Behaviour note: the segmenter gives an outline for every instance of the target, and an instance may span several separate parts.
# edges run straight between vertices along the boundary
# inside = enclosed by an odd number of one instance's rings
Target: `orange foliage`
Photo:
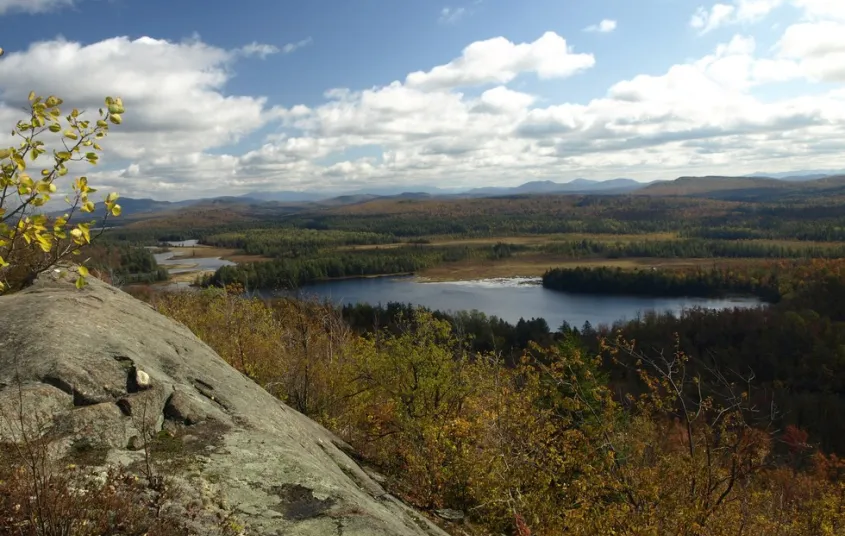
[[[161,296],[154,303],[159,310],[185,323],[226,359],[276,395],[332,429],[387,475],[390,489],[423,508],[446,507],[465,510],[472,522],[462,530],[471,535],[501,534],[542,536],[615,534],[628,535],[732,536],[736,535],[829,536],[845,533],[845,463],[833,456],[812,455],[807,471],[781,462],[773,450],[773,434],[751,426],[745,419],[750,397],[742,388],[726,383],[719,397],[702,395],[695,387],[700,379],[687,372],[685,355],[646,355],[625,340],[607,344],[610,351],[632,353],[639,357],[638,371],[648,390],[643,396],[618,401],[601,378],[599,362],[568,341],[552,348],[531,347],[516,368],[505,368],[496,355],[472,355],[446,324],[421,311],[395,331],[362,338],[350,334],[333,309],[322,304],[285,300],[268,303],[218,291]],[[797,454],[805,453],[802,431],[790,428],[782,438]]]

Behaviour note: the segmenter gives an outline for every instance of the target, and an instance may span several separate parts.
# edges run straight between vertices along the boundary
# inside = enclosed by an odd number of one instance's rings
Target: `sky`
[[[122,97],[127,112],[105,140],[100,165],[83,171],[93,184],[125,196],[173,200],[268,191],[349,191],[395,187],[463,188],[516,185],[533,180],[607,179],[625,177],[645,181],[695,175],[841,169],[845,144],[845,0],[401,0],[202,0],[0,0],[0,127],[0,147],[14,142],[6,133],[21,118],[29,91],[60,96],[67,105],[95,112],[106,95]]]

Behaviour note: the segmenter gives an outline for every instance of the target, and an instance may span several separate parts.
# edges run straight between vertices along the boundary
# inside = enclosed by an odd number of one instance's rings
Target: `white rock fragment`
[[[139,389],[140,390],[147,389],[151,387],[151,379],[149,375],[145,372],[139,369],[136,372],[136,383]]]

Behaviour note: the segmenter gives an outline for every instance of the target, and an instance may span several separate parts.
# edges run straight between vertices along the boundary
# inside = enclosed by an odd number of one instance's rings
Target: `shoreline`
[[[606,267],[628,269],[659,269],[717,265],[724,266],[754,262],[762,262],[767,259],[745,258],[668,258],[646,257],[600,258],[575,258],[556,255],[524,254],[498,260],[480,259],[470,259],[442,264],[414,272],[407,272],[343,276],[338,278],[330,278],[309,282],[308,285],[355,279],[413,276],[421,283],[486,281],[495,279],[540,278],[548,270],[554,268],[591,268]],[[170,282],[191,282],[198,276],[215,271],[189,262],[193,259],[218,259],[239,264],[250,262],[271,261],[271,258],[244,254],[238,250],[197,244],[190,246],[169,246],[171,264],[160,264],[168,270],[180,270],[179,274],[170,273]]]

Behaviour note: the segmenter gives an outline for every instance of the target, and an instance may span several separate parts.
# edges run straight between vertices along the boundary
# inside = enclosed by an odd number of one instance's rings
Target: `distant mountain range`
[[[323,202],[328,200],[351,200],[361,203],[366,198],[417,195],[427,195],[435,197],[485,197],[494,196],[569,193],[574,194],[600,194],[615,195],[629,193],[647,188],[654,184],[667,184],[675,181],[669,180],[657,180],[641,182],[628,178],[620,178],[605,180],[595,180],[580,178],[565,182],[557,182],[549,180],[528,182],[514,187],[482,187],[465,190],[457,189],[445,189],[427,186],[419,186],[377,187],[342,193],[334,192],[295,191],[257,192],[245,194],[239,197],[263,201],[274,201],[294,203],[309,202]],[[745,178],[766,178],[789,182],[803,182],[812,181],[828,177],[845,175],[845,170],[805,170],[782,173],[767,173],[759,172],[743,176]]]
[[[626,177],[602,181],[579,179],[564,183],[559,183],[551,181],[538,181],[528,182],[516,187],[488,187],[471,189],[463,193],[464,196],[490,196],[549,193],[579,193],[588,194],[593,193],[618,194],[630,192],[643,187],[645,184]]]
[[[244,194],[239,197],[263,201],[296,202],[315,202],[333,199],[355,199],[367,197],[390,197],[414,195],[426,195],[436,197],[481,197],[507,195],[551,193],[599,193],[614,194],[630,192],[646,185],[632,179],[621,178],[601,181],[585,179],[577,179],[568,182],[540,181],[531,181],[515,187],[483,187],[466,190],[456,189],[448,189],[426,186],[380,187],[340,193],[334,192],[307,192],[293,191],[257,192]]]
[[[340,194],[336,192],[298,191],[255,192],[236,196],[196,199],[174,202],[147,199],[121,198],[124,217],[130,218],[134,215],[162,212],[190,207],[194,208],[249,205],[256,210],[287,208],[294,212],[302,209],[328,207],[362,203],[380,198],[388,199],[466,198],[551,194],[596,195],[614,195],[627,194],[661,196],[685,196],[747,201],[810,195],[817,195],[821,192],[845,193],[845,169],[838,177],[828,171],[804,171],[788,173],[758,173],[736,177],[709,176],[705,177],[683,177],[673,180],[657,180],[649,182],[640,182],[627,178],[603,180],[576,179],[568,182],[532,181],[513,187],[484,187],[465,190],[447,190],[434,187],[417,186],[375,188]],[[98,219],[102,217],[101,208],[92,216]]]

